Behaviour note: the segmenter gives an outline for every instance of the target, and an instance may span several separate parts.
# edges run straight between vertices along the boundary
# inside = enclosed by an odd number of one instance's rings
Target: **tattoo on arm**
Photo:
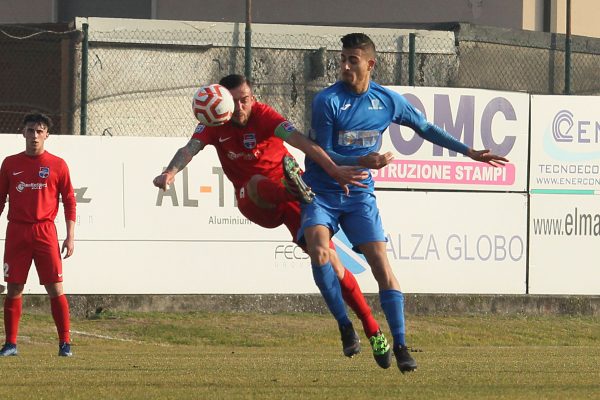
[[[204,143],[198,140],[191,139],[186,145],[178,150],[173,158],[169,164],[166,170],[172,170],[178,172],[185,168],[187,165],[198,152],[204,148]]]

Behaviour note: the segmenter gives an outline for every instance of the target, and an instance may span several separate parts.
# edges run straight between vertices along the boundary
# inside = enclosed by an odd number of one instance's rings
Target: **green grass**
[[[74,358],[66,359],[58,358],[54,327],[50,316],[24,315],[20,328],[19,356],[0,359],[2,398],[11,399],[263,399],[557,399],[600,399],[600,319],[587,317],[459,316],[437,317],[407,316],[409,345],[419,351],[412,353],[419,364],[417,372],[402,375],[395,366],[385,371],[377,367],[367,347],[353,359],[343,358],[336,325],[328,315],[305,314],[117,313],[102,312],[91,319],[75,319],[72,323],[73,341]],[[369,346],[363,334],[363,346]],[[384,323],[382,314],[376,317]]]

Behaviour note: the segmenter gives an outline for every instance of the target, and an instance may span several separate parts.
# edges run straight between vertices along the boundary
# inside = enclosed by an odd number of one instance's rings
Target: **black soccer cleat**
[[[296,196],[300,202],[307,204],[311,203],[315,196],[315,194],[310,187],[306,184],[302,178],[302,172],[298,164],[294,158],[288,155],[283,157],[282,162],[285,178],[284,183],[288,191]]]
[[[361,349],[360,340],[358,335],[354,329],[352,323],[350,323],[341,327],[340,328],[341,339],[343,346],[343,352],[345,356],[351,358],[356,354],[360,353]]]
[[[413,371],[417,369],[417,364],[410,354],[409,350],[406,346],[402,345],[403,346],[394,346],[394,352],[399,370],[403,373]]]
[[[6,342],[0,350],[0,357],[11,356],[16,356],[18,355],[17,346],[16,344]]]
[[[58,356],[63,357],[69,357],[73,356],[71,349],[71,347],[69,343],[64,342],[64,343],[59,344],[59,347]]]

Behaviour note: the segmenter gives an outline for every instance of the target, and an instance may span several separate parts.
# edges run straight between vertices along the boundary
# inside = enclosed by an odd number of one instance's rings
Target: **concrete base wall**
[[[165,312],[188,312],[192,311],[215,312],[292,313],[308,312],[313,313],[329,313],[320,295],[315,294],[289,295],[270,294],[270,295],[68,295],[72,315],[78,317],[90,317],[105,311]],[[442,294],[405,294],[405,309],[407,314],[418,315],[445,315],[486,314],[543,316],[544,315],[571,315],[600,316],[600,296],[552,296],[530,295],[464,295]],[[50,307],[48,297],[44,295],[25,295],[23,303],[23,313],[49,313]],[[374,294],[366,294],[367,301],[374,311],[381,312],[378,296]]]

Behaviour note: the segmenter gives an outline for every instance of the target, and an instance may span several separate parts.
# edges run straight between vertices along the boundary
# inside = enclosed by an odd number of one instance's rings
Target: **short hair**
[[[237,74],[231,74],[222,78],[218,83],[226,88],[226,89],[231,90],[236,88],[246,83],[252,89],[252,84],[250,80],[245,77],[245,76]]]
[[[48,130],[53,126],[53,123],[51,118],[45,114],[35,111],[34,111],[25,115],[23,119],[23,126],[27,125],[29,123],[38,123],[45,124]]]
[[[370,37],[363,33],[351,33],[346,35],[341,38],[342,47],[346,49],[354,49],[359,48],[365,51],[371,52],[374,56],[376,52],[375,44],[370,38]]]

